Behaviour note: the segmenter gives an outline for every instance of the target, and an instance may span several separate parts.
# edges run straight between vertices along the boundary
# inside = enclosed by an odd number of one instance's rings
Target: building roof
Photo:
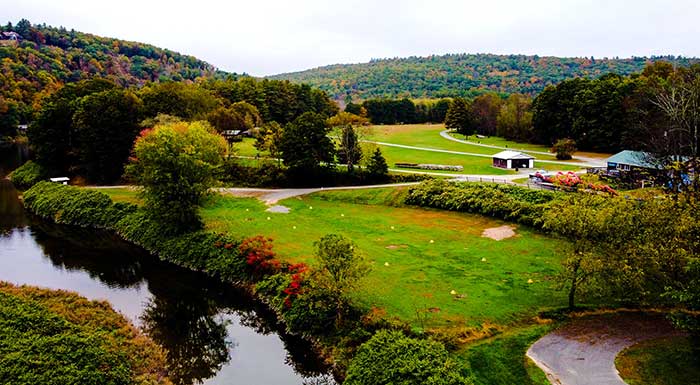
[[[629,165],[638,167],[645,168],[655,169],[660,168],[659,165],[653,163],[651,155],[647,153],[639,151],[624,150],[612,156],[605,161],[608,163],[612,163]]]
[[[507,150],[506,150],[493,155],[493,158],[504,159],[535,159],[535,157],[530,155],[515,151]]]

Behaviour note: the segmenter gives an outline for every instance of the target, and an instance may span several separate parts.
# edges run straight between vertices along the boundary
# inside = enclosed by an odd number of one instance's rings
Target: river
[[[166,350],[169,370],[174,383],[183,385],[203,383],[208,385],[227,384],[263,385],[335,384],[327,374],[328,368],[321,364],[308,343],[297,337],[286,334],[271,312],[244,292],[205,276],[162,261],[108,233],[52,224],[25,213],[14,187],[3,176],[24,161],[27,152],[15,147],[2,147],[0,151],[0,281],[74,291],[90,299],[105,300],[137,325]]]

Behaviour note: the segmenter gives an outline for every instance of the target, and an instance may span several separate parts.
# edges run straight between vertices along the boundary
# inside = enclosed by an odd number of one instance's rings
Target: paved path
[[[552,384],[561,385],[626,385],[619,375],[615,366],[615,358],[622,350],[639,342],[649,339],[679,334],[662,315],[648,315],[637,313],[622,313],[622,314],[593,317],[575,321],[543,337],[531,346],[527,354],[545,373]]]
[[[415,150],[435,152],[459,155],[473,156],[476,157],[492,158],[493,155],[472,153],[458,151],[420,147],[376,141],[362,140],[362,142],[371,143],[384,146],[401,148]],[[598,163],[561,162],[563,161],[543,160],[536,160],[536,162],[543,163],[563,165],[576,166],[585,168],[588,167],[598,167]]]
[[[444,138],[459,143],[472,145],[501,150],[514,150],[534,154],[552,156],[552,153],[548,152],[530,150],[504,147],[493,145],[479,143],[471,141],[463,140],[454,137],[450,135],[448,130],[444,130],[439,133]],[[573,160],[579,160],[589,165],[589,167],[602,167],[606,165],[605,159],[599,158],[588,157],[577,155]],[[555,162],[557,161],[546,161],[538,160],[538,162]],[[556,162],[562,164],[573,164],[567,162]]]

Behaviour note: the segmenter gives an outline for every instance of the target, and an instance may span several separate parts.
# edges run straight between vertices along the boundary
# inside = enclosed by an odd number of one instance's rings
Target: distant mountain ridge
[[[448,54],[439,56],[375,59],[366,63],[330,65],[302,71],[274,75],[267,78],[303,83],[322,89],[338,101],[349,97],[356,99],[364,99],[381,97],[392,98],[404,97],[415,98],[427,98],[465,96],[472,96],[489,91],[504,93],[521,93],[533,95],[540,92],[548,85],[573,77],[598,77],[611,72],[626,75],[641,71],[649,62],[668,61],[677,65],[687,65],[700,62],[700,59],[672,56],[637,57],[622,59],[571,58],[531,55],[459,54]]]

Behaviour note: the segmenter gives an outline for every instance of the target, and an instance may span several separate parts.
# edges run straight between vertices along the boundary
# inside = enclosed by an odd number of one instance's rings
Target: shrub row
[[[32,161],[29,161],[16,169],[10,174],[9,178],[13,184],[17,189],[24,190],[29,188],[47,178],[47,175],[45,171],[39,164]]]
[[[550,191],[532,190],[510,185],[471,183],[454,183],[441,180],[426,181],[417,186],[410,188],[405,200],[405,204],[455,211],[475,213],[511,221],[538,228],[542,227],[544,214],[554,200],[558,199],[558,194]]]

